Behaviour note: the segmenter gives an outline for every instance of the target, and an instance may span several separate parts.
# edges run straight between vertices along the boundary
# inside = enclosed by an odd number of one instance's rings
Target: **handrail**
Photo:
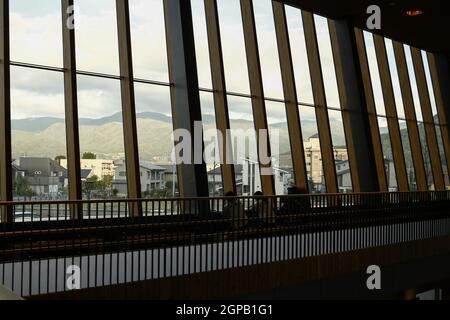
[[[84,273],[83,277],[96,278],[99,273],[104,285],[123,283],[124,279],[150,280],[280,261],[332,254],[440,237],[450,235],[450,191],[434,192],[294,195],[266,197],[230,197],[171,199],[128,199],[80,201],[14,202],[0,203],[0,207],[8,206],[20,217],[0,225],[0,281],[19,295],[27,297],[64,289],[65,284],[59,277],[71,265],[81,266]],[[73,205],[78,205],[81,211],[81,219],[71,219],[70,214]],[[139,209],[142,216],[135,217],[130,214],[134,202],[139,202]],[[88,281],[88,288],[99,286]]]
[[[366,196],[364,197],[373,196],[387,196],[394,197],[397,195],[409,195],[407,196],[420,195],[447,194],[450,198],[450,190],[443,190],[441,191],[424,191],[402,192],[378,192],[356,193],[329,193],[303,194],[287,195],[267,196],[263,195],[259,196],[242,196],[228,197],[224,196],[218,197],[217,196],[211,197],[197,197],[149,198],[141,198],[137,199],[133,198],[115,199],[99,199],[67,200],[42,200],[20,201],[0,201],[0,206],[14,205],[18,205],[61,204],[73,204],[100,203],[149,202],[165,202],[176,201],[180,202],[187,201],[203,201],[226,200],[235,199],[239,200],[258,199],[290,198],[316,198],[347,197]]]

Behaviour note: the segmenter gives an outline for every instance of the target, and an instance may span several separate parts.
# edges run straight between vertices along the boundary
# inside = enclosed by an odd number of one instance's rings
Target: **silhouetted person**
[[[310,200],[306,195],[308,195],[308,190],[304,189],[293,186],[288,189],[288,197],[282,198],[282,204],[280,210],[280,214],[285,215],[292,216],[308,212],[311,209]]]
[[[263,193],[260,191],[255,192],[253,202],[247,213],[248,216],[259,224],[263,223],[264,224],[273,222],[273,215],[272,208],[270,204],[271,202],[269,198],[265,198]]]
[[[233,227],[237,229],[244,227],[247,223],[247,218],[245,214],[245,210],[243,205],[241,201],[236,198],[236,194],[231,191],[226,193],[225,197],[226,197],[225,203],[223,209],[223,214],[226,219],[231,219]]]

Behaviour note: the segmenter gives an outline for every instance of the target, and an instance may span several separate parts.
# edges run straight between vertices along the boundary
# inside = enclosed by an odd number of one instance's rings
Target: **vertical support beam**
[[[409,191],[409,187],[408,178],[405,160],[402,140],[395,100],[388,60],[384,38],[378,35],[374,35],[374,41],[377,58],[380,77],[383,94],[384,102],[389,130],[392,149],[396,173],[398,188],[400,192],[405,192]]]
[[[66,128],[66,137],[68,164],[69,194],[68,196],[70,201],[81,200],[82,198],[81,176],[80,155],[79,133],[78,112],[77,80],[76,69],[75,26],[68,25],[70,21],[73,10],[74,0],[61,0],[62,18],[63,59],[64,73],[64,84],[65,106]],[[71,208],[71,217],[74,219],[80,218],[80,208],[75,207]]]
[[[122,111],[123,115],[124,141],[126,160],[128,195],[129,199],[137,199],[141,197],[140,176],[140,168],[138,148],[137,127],[135,104],[134,84],[132,55],[129,6],[129,0],[116,0],[117,21],[118,27],[120,71],[121,81]],[[135,216],[141,214],[137,208],[133,208],[131,213]]]
[[[429,149],[430,157],[434,180],[435,190],[445,190],[444,176],[441,163],[439,147],[438,146],[434,122],[434,117],[432,112],[431,101],[429,96],[429,92],[421,52],[419,49],[411,47],[411,51],[416,77],[420,100],[421,104],[428,147]]]
[[[248,68],[254,120],[257,137],[258,148],[261,177],[262,186],[264,194],[268,196],[275,194],[274,178],[273,174],[269,175],[267,171],[271,171],[271,160],[269,164],[261,162],[261,146],[266,146],[268,156],[271,157],[270,143],[268,135],[266,141],[261,141],[262,136],[259,134],[264,131],[268,132],[268,127],[265,104],[262,78],[259,52],[257,38],[255,20],[252,0],[240,0],[246,50]]]
[[[174,129],[184,129],[189,131],[194,138],[195,122],[201,122],[202,120],[198,80],[194,39],[191,8],[190,1],[182,0],[164,0],[164,5],[168,51],[169,71],[170,82],[172,83],[171,90],[172,110],[174,125]],[[206,197],[209,195],[207,173],[205,163],[195,165],[194,156],[192,156],[192,164],[182,164],[178,166],[179,188],[182,197]],[[191,141],[191,150],[195,150],[200,147],[195,145],[195,141]]]
[[[450,71],[447,58],[441,54],[428,53],[428,57],[433,86],[441,127],[442,135],[448,170],[450,170],[450,133],[449,129],[450,121]]]
[[[286,16],[284,3],[273,0],[272,2],[279,55],[284,94],[287,118],[291,149],[295,177],[295,182],[296,186],[304,190],[308,190],[309,186],[307,174],[303,138],[300,122],[300,118],[298,101],[292,56]]]
[[[230,122],[228,108],[228,103],[225,77],[224,72],[223,54],[222,49],[217,4],[217,0],[205,0],[205,10],[208,38],[212,78],[212,84],[213,88],[217,130],[222,134],[223,140],[219,145],[219,150],[222,161],[222,174],[224,194],[231,191],[236,194],[235,169],[233,164],[232,143],[230,134]]]
[[[375,192],[379,190],[374,156],[369,132],[367,131],[368,125],[367,111],[364,103],[362,83],[358,66],[356,49],[354,43],[354,32],[346,20],[328,20],[335,65],[337,81],[342,109],[342,115],[348,149],[354,192]]]
[[[11,118],[10,83],[10,52],[9,29],[9,0],[0,0],[0,116],[0,201],[12,201],[13,197],[12,190],[12,171],[11,166],[12,162],[11,139]],[[13,217],[11,208],[3,207],[0,211],[2,222],[11,222]]]
[[[335,163],[333,148],[326,97],[319,51],[317,36],[313,14],[302,10],[303,21],[305,33],[305,37],[312,83],[315,108],[318,125],[324,171],[327,190],[328,193],[338,193],[338,188]]]
[[[388,185],[382,146],[377,116],[373,90],[371,79],[366,47],[362,30],[354,28],[357,49],[358,53],[362,79],[364,86],[364,92],[369,123],[370,134],[372,142],[373,154],[375,159],[375,163],[378,182],[378,191],[384,192],[388,192]]]
[[[419,191],[428,191],[427,177],[425,168],[420,136],[415,109],[414,100],[412,92],[409,73],[403,44],[393,40],[393,45],[400,85],[407,124],[408,135],[410,143],[413,163],[415,171],[417,186]]]

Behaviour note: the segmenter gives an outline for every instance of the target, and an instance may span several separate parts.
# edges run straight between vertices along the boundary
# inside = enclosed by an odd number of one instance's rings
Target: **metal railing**
[[[442,236],[450,234],[450,192],[389,193],[222,198],[111,200],[88,201],[0,203],[0,209],[14,212],[14,221],[0,223],[0,283],[21,296],[27,297],[67,291],[67,271],[70,266],[76,266],[81,270],[80,288],[85,289],[199,273],[349,251]],[[78,219],[70,219],[74,210],[78,212]]]

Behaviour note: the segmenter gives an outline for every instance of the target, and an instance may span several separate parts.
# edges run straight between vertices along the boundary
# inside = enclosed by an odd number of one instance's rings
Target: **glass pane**
[[[410,141],[407,126],[407,122],[399,119],[399,124],[400,128],[405,160],[407,172],[409,185],[412,192],[418,190],[416,178],[414,165]]]
[[[197,64],[198,73],[199,81],[199,86],[202,88],[212,89],[211,72],[207,30],[205,13],[204,0],[191,0],[194,33]]]
[[[177,177],[172,155],[174,145],[173,138],[173,124],[171,110],[170,89],[167,87],[151,85],[139,83],[135,83],[136,106],[139,152],[141,167],[141,188],[144,197],[172,197],[177,195],[178,191]]]
[[[415,73],[412,57],[410,46],[404,45],[404,47],[406,59],[410,79],[414,102],[417,120],[419,121],[423,121],[423,117],[422,112],[420,99]]]
[[[94,1],[88,0],[75,0],[74,2],[78,9],[75,16],[76,22],[76,42],[77,68],[81,70],[86,71],[119,75],[119,63],[117,25],[116,8],[116,4],[115,0],[98,0]]]
[[[82,174],[84,178],[83,189],[83,197],[89,199],[100,198],[126,197],[128,193],[126,174],[121,170],[115,170],[124,166],[125,158],[122,113],[119,81],[85,76],[78,76],[79,116],[80,146],[82,158],[81,162]]]
[[[169,81],[168,70],[166,38],[163,3],[163,0],[129,0],[133,59],[134,69],[134,76],[137,78],[167,82]]]
[[[379,128],[382,145],[386,171],[386,176],[387,178],[389,191],[394,192],[398,191],[398,187],[397,182],[395,167],[391,143],[389,130],[387,120],[385,117],[378,117]]]
[[[15,67],[11,67],[11,95],[13,178],[13,192],[15,200],[63,200],[67,198],[67,171],[61,164],[61,159],[67,159],[65,126],[64,90],[62,73]]]
[[[300,10],[289,6],[285,6],[286,10],[286,15],[288,27],[294,71],[297,89],[298,100],[303,103],[313,105],[314,101],[308,59],[305,40],[303,24],[302,18]]]
[[[396,61],[392,40],[388,39],[385,39],[387,55],[392,83],[397,113],[398,117],[405,120],[405,113],[402,95]]]
[[[346,193],[353,191],[352,178],[349,159],[345,133],[343,121],[341,112],[333,110],[328,110],[329,116],[330,124],[332,132],[332,139],[336,170],[337,178],[338,182],[339,192]]]
[[[258,191],[262,191],[262,186],[261,182],[257,148],[256,135],[252,110],[251,100],[247,98],[228,96],[230,122],[233,147],[237,189],[239,195],[252,195]]]
[[[386,115],[383,92],[382,89],[381,82],[376,54],[374,43],[373,35],[371,33],[364,31],[364,36],[370,72],[376,109],[378,115]]]
[[[440,124],[438,112],[436,102],[431,74],[428,58],[426,52],[422,50],[421,52],[424,66],[427,84],[430,99],[431,103],[432,110],[434,122],[437,126]]]
[[[277,42],[272,5],[272,0],[259,0],[254,2],[254,10],[256,27],[260,58],[263,83],[265,96],[273,98],[284,99],[284,95],[281,74]]]
[[[314,15],[318,43],[320,56],[325,89],[326,96],[327,102],[327,106],[331,107],[340,108],[340,101],[337,83],[331,40],[329,32],[328,21],[326,18],[316,15]]]
[[[221,32],[224,63],[225,77],[228,91],[233,92],[246,94],[250,93],[246,54],[241,11],[239,0],[218,0],[218,10]]]
[[[300,114],[302,131],[304,142],[305,156],[307,169],[307,173],[311,192],[316,193],[326,193],[326,186],[323,167],[321,148],[319,134],[316,117],[315,109],[311,107],[300,106]]]
[[[438,143],[440,154],[441,161],[444,175],[445,181],[447,187],[450,187],[449,174],[447,164],[447,158],[446,158],[444,145],[441,128],[440,126],[436,126],[436,130]]]
[[[10,2],[10,30],[11,60],[28,63],[52,66],[61,67],[63,63],[62,56],[62,35],[61,12],[61,0],[43,0],[39,1],[19,0],[14,0]]]
[[[273,165],[275,176],[274,175],[276,194],[281,195],[287,194],[288,188],[294,184],[294,176],[293,167],[291,146],[288,127],[285,104],[280,103],[270,102],[266,102],[266,109],[271,141],[271,148],[273,161]]]
[[[430,190],[435,188],[434,187],[434,180],[431,161],[428,145],[427,140],[425,127],[424,123],[420,122],[418,124],[423,154],[427,178],[428,178],[428,186]]]
[[[204,134],[205,156],[205,160],[208,172],[209,192],[211,196],[223,196],[223,187],[221,167],[221,156],[218,144],[218,136],[216,122],[213,93],[200,92],[202,116]]]

